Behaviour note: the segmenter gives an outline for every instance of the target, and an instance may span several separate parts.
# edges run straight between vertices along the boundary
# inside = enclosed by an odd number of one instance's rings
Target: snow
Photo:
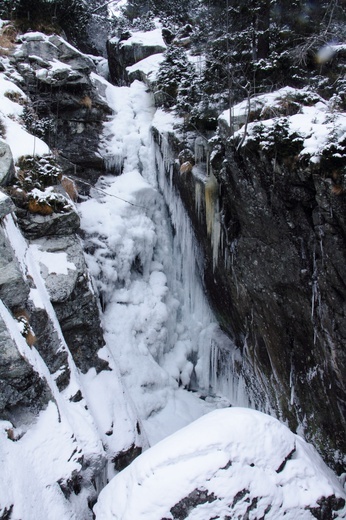
[[[67,261],[67,255],[64,251],[59,253],[57,252],[53,253],[44,251],[41,251],[37,245],[33,244],[31,247],[31,251],[35,259],[39,264],[43,264],[46,268],[49,274],[60,274],[67,275],[69,269],[76,270],[76,266],[71,262]]]
[[[299,155],[300,159],[305,157],[313,163],[319,163],[322,153],[333,141],[336,145],[344,139],[346,132],[346,114],[341,112],[333,111],[327,102],[313,93],[314,102],[309,106],[304,106],[304,96],[308,97],[312,93],[304,89],[300,90],[289,87],[285,87],[277,91],[251,98],[250,111],[260,111],[260,120],[249,123],[247,127],[247,135],[243,145],[253,137],[255,130],[261,129],[261,141],[260,146],[264,148],[267,146],[266,136],[276,123],[280,121],[280,117],[265,117],[266,108],[272,109],[268,112],[272,115],[274,108],[289,99],[295,100],[295,96],[302,99],[302,103],[299,113],[286,117],[282,116],[281,120],[288,121],[288,135],[292,135],[292,139],[297,137],[301,138],[303,148]],[[245,124],[248,110],[248,101],[246,100],[232,108],[232,116],[236,124]],[[225,124],[229,125],[229,109],[221,114],[219,118]],[[234,138],[243,138],[244,129],[241,128],[234,133]]]
[[[173,128],[180,126],[183,122],[183,118],[178,117],[172,112],[167,112],[159,108],[156,112],[152,122],[152,126],[158,130],[159,132],[163,134],[171,132],[175,129]]]
[[[167,47],[162,37],[162,33],[161,28],[156,28],[151,31],[144,32],[140,31],[136,32],[132,32],[130,38],[126,40],[121,42],[121,46],[141,45],[151,47],[158,46],[164,49]]]
[[[121,15],[122,11],[122,9],[126,6],[127,2],[127,0],[114,0],[116,1],[112,2],[108,5],[108,11],[110,16],[113,16],[118,17]]]
[[[140,61],[133,65],[126,68],[128,75],[137,71],[141,72],[147,76],[150,81],[155,81],[159,70],[159,68],[164,59],[163,53],[157,53],[159,54],[154,54]]]
[[[20,156],[31,155],[35,155],[40,156],[49,153],[49,147],[40,139],[30,134],[24,129],[20,118],[23,112],[23,103],[28,99],[23,91],[13,83],[8,80],[4,74],[0,74],[0,118],[5,127],[5,134],[4,139],[10,147],[13,155],[14,161],[18,160]],[[7,97],[6,94],[15,95],[12,100]]]
[[[4,119],[6,130],[6,135],[5,140],[9,145],[11,149],[14,161],[16,162],[21,156],[31,155],[32,156],[40,156],[51,153],[47,144],[39,138],[30,134],[22,127],[20,123],[8,118]]]
[[[40,264],[48,273],[67,274],[76,267],[64,253],[44,252],[36,244],[28,246],[10,215],[3,220],[3,227],[21,267],[24,279],[31,278],[30,304],[45,311],[59,339],[60,349],[67,352],[70,382],[61,393],[55,384],[59,373],[51,374],[38,351],[29,347],[20,333],[17,322],[0,301],[0,312],[20,353],[47,383],[52,396],[44,410],[20,427],[0,420],[0,512],[14,504],[12,517],[26,520],[67,519],[86,520],[93,515],[85,505],[94,491],[87,488],[96,474],[101,486],[116,473],[110,462],[119,453],[136,445],[144,448],[155,445],[107,486],[96,508],[98,518],[147,519],[170,517],[169,507],[210,478],[210,492],[227,494],[247,488],[254,494],[262,492],[273,509],[272,518],[280,518],[279,503],[293,510],[317,499],[324,492],[339,492],[339,488],[313,450],[273,419],[253,411],[229,409],[209,414],[211,410],[235,404],[250,405],[251,401],[242,378],[235,377],[234,368],[239,361],[239,353],[218,327],[206,300],[198,272],[200,258],[189,219],[170,183],[171,161],[165,139],[182,121],[171,113],[155,108],[153,98],[142,83],[136,81],[129,87],[115,87],[93,72],[90,79],[101,89],[114,114],[105,124],[99,150],[110,170],[91,191],[92,197],[79,205],[89,269],[102,305],[102,322],[106,343],[98,355],[109,362],[110,370],[97,373],[94,368],[83,374],[78,370],[67,347],[40,271]],[[20,119],[27,96],[0,73],[0,115],[6,129],[6,139],[16,160],[22,155],[41,155],[49,153],[48,145],[24,130]],[[313,154],[322,147],[332,126],[341,134],[345,130],[341,119],[328,120],[324,105],[318,104],[291,118],[291,129],[304,132],[306,153]],[[146,33],[136,32],[123,45],[163,45],[161,29]],[[188,517],[203,520],[228,509],[225,497],[216,503],[207,504]],[[67,483],[73,474],[84,479],[81,493],[66,499],[58,483]],[[157,54],[133,66],[154,77],[163,54]],[[162,135],[161,151],[150,138],[150,127],[155,127]],[[279,474],[276,470],[295,445],[296,454]],[[54,72],[70,70],[69,66],[56,61],[49,64]],[[28,41],[49,38],[39,33],[29,33],[23,37]],[[220,468],[225,467],[231,457],[234,464],[222,474]],[[79,402],[70,401],[78,391],[82,395]],[[12,429],[17,442],[10,439]],[[245,105],[237,111],[245,114]],[[180,431],[197,418],[196,423]],[[287,520],[299,517],[286,515]],[[12,101],[5,95],[14,94]]]
[[[171,114],[155,109],[152,96],[148,93],[144,84],[136,81],[129,87],[115,87],[93,75],[93,82],[106,87],[105,96],[115,115],[105,125],[99,151],[111,172],[114,168],[119,175],[102,177],[91,192],[92,198],[79,205],[82,229],[85,233],[84,245],[87,253],[87,262],[102,304],[102,323],[107,347],[99,353],[114,370],[118,370],[136,408],[151,445],[216,407],[229,406],[229,400],[218,398],[203,401],[200,394],[186,391],[193,379],[197,377],[199,390],[209,393],[210,356],[213,348],[214,369],[216,374],[219,348],[223,345],[226,351],[233,352],[234,347],[228,343],[214,322],[196,270],[195,246],[191,225],[181,202],[169,192],[169,187],[157,182],[155,161],[161,171],[160,158],[153,155],[155,148],[150,136],[150,127],[154,126],[164,132],[170,131],[181,121]],[[248,399],[239,380],[233,388],[233,378],[227,373],[229,395],[235,403],[248,404]],[[169,216],[160,190],[171,207]],[[173,241],[170,218],[175,228],[175,237]],[[216,377],[213,376],[214,391],[218,391]]]
[[[0,508],[14,504],[13,517],[28,520],[40,520],[64,518],[86,520],[92,516],[87,506],[88,499],[95,491],[91,486],[90,479],[102,472],[108,457],[109,461],[119,452],[135,443],[141,445],[135,426],[136,420],[134,409],[121,384],[118,372],[114,370],[98,374],[92,371],[85,375],[79,373],[69,352],[39,270],[39,262],[43,262],[51,272],[65,272],[75,266],[67,260],[65,253],[43,253],[34,245],[29,246],[16,226],[12,216],[4,218],[4,229],[21,267],[24,277],[30,276],[35,288],[30,291],[31,302],[47,312],[47,319],[52,322],[61,344],[61,349],[67,351],[70,374],[70,381],[66,389],[59,393],[55,380],[59,373],[51,374],[40,355],[34,347],[29,347],[21,335],[16,321],[0,301],[0,312],[21,354],[41,377],[46,380],[54,400],[49,402],[46,410],[41,412],[38,418],[28,416],[25,426],[19,429],[11,425],[15,435],[22,437],[16,442],[11,441],[3,431],[9,427],[7,422],[0,433],[0,457],[2,461],[0,476]],[[74,473],[84,479],[84,488],[79,495],[72,494],[70,500],[65,498],[57,481],[68,481]],[[81,400],[74,403],[70,398],[81,391]],[[86,469],[80,465],[83,459],[87,462]],[[109,478],[115,473],[108,469]],[[112,425],[116,425],[114,431],[110,431]]]
[[[275,104],[288,96],[293,95],[298,90],[291,87],[286,86],[276,91],[268,93],[251,98],[250,103],[250,111],[258,110],[262,110],[266,108],[275,106]],[[248,109],[248,100],[246,99],[232,107],[232,117],[246,116]],[[230,116],[229,109],[227,109],[218,117],[228,124]]]
[[[315,517],[305,507],[316,507],[319,498],[333,494],[337,497],[343,497],[344,493],[337,479],[324,464],[315,450],[274,418],[257,411],[240,408],[231,408],[211,412],[157,444],[139,457],[127,468],[107,485],[101,493],[94,509],[97,520],[131,520],[135,518],[154,520],[164,518],[173,518],[170,509],[197,488],[215,496],[214,500],[205,502],[185,513],[189,520],[203,520],[207,518],[224,518],[228,512],[230,518],[243,518],[252,499],[258,498],[255,508],[256,518],[261,517],[265,510],[267,519],[311,519]],[[236,498],[244,489],[248,499]],[[282,463],[288,458],[283,468]]]

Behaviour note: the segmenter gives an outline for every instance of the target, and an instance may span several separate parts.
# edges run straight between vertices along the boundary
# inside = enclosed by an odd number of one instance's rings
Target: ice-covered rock
[[[341,485],[313,448],[274,418],[257,411],[241,408],[228,408],[210,413],[159,443],[136,459],[131,465],[118,475],[104,488],[94,509],[97,520],[131,520],[135,519],[148,520],[177,519],[202,520],[214,518],[232,519],[237,518],[287,519],[346,518],[345,494]]]

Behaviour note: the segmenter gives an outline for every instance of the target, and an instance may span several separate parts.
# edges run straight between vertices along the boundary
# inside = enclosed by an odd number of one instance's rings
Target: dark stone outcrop
[[[182,520],[186,519],[189,515],[197,506],[202,504],[214,502],[218,498],[212,493],[208,494],[208,491],[206,490],[195,489],[186,497],[179,502],[170,509],[173,519],[178,520]]]
[[[132,462],[142,453],[142,448],[133,444],[126,450],[122,451],[115,456],[112,460],[115,470],[120,472],[121,471],[127,467]]]
[[[51,395],[46,383],[19,352],[17,346],[13,340],[2,317],[0,315],[0,410],[1,418],[9,419],[14,409],[20,407],[36,413],[45,405],[51,397]]]
[[[99,315],[99,311],[96,297],[91,288],[91,281],[88,273],[80,240],[75,234],[64,237],[58,236],[39,239],[34,242],[43,251],[50,253],[64,253],[71,267],[66,274],[49,273],[44,265],[40,266],[42,276],[66,341],[75,363],[83,372],[87,372],[91,367],[95,367],[97,371],[109,367],[107,363],[98,357],[97,352],[104,344]]]
[[[165,45],[162,40],[162,45],[149,43],[131,42],[131,33],[126,33],[119,38],[115,37],[107,42],[107,48],[109,67],[110,76],[113,83],[120,86],[128,84],[129,80],[126,68],[154,54],[165,52]]]
[[[65,237],[77,232],[79,228],[80,220],[78,214],[73,210],[62,213],[54,213],[48,216],[45,216],[29,212],[23,209],[17,208],[16,213],[20,227],[24,234],[29,239],[34,239],[46,236],[61,236]]]
[[[244,148],[241,153],[235,153],[226,137],[213,154],[214,190],[210,187],[208,179],[198,174],[179,172],[178,155],[184,145],[171,133],[169,139],[173,160],[167,167],[167,179],[173,162],[173,185],[178,192],[190,217],[198,241],[203,253],[201,274],[216,317],[224,330],[235,342],[242,354],[243,363],[239,367],[258,407],[264,409],[267,402],[294,432],[298,428],[318,449],[328,463],[338,471],[343,471],[343,456],[346,452],[345,437],[345,391],[346,355],[345,351],[346,275],[346,202],[345,195],[333,192],[331,179],[315,166],[301,166],[295,159],[277,156],[274,168],[271,158],[253,148]],[[206,221],[216,218],[221,227],[220,240],[213,241]],[[160,143],[160,134],[154,130],[155,140]],[[197,192],[202,194],[199,202],[196,197]]]
[[[104,123],[110,113],[108,106],[93,86],[90,74],[96,70],[96,65],[91,58],[81,53],[58,36],[52,35],[48,37],[39,33],[28,33],[22,37],[23,42],[11,59],[18,71],[24,79],[26,92],[33,103],[27,107],[24,117],[30,131],[38,134],[62,160],[65,173],[72,173],[94,183],[105,169],[103,161],[98,152],[99,138]],[[39,118],[40,124],[35,124]]]

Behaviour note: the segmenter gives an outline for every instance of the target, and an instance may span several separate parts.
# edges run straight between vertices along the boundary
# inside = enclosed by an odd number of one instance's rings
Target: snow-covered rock
[[[24,280],[19,263],[14,253],[9,240],[1,226],[0,231],[0,297],[7,307],[10,308],[25,304],[29,294],[29,284]],[[16,290],[12,290],[15,286]]]
[[[142,31],[127,33],[121,41],[117,37],[110,39],[107,43],[107,47],[109,62],[109,70],[112,81],[116,84],[123,84],[128,82],[129,80],[126,68],[131,66],[151,56],[158,54],[162,54],[166,49],[166,45],[162,37],[162,32],[159,27],[151,31],[141,32]]]
[[[10,148],[8,144],[1,139],[0,140],[0,185],[4,186],[5,185],[10,183],[13,179],[15,173],[12,153]]]
[[[155,82],[159,68],[164,59],[163,53],[157,53],[146,58],[138,62],[131,66],[127,67],[127,71],[130,82],[137,80],[142,81],[149,86],[153,86]]]
[[[26,59],[31,63],[35,71],[35,75],[38,81],[54,86],[71,85],[89,85],[88,74],[95,69],[94,61],[87,56],[65,41],[60,37],[56,35],[47,36],[42,33],[27,33],[22,37],[23,43],[19,51],[15,54],[15,58],[19,61]]]
[[[14,205],[11,199],[6,195],[2,192],[0,190],[0,219],[12,212],[14,209]]]
[[[277,520],[281,519],[346,518],[345,494],[337,478],[333,475],[313,448],[275,419],[258,411],[241,408],[229,408],[212,412],[164,440],[143,454],[104,488],[94,509],[97,520],[160,520],[165,519],[190,520],[256,518]]]

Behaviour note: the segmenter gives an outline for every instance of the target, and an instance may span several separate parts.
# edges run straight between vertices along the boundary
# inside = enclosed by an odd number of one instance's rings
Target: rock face
[[[0,227],[0,296],[2,301],[6,304],[8,308],[13,308],[21,305],[27,301],[29,293],[29,284],[24,279],[18,263],[8,239]],[[15,285],[16,291],[12,290]]]
[[[94,509],[97,520],[130,520],[137,518],[152,520],[198,518],[202,519],[221,518],[227,519],[240,518],[284,519],[345,518],[345,494],[340,484],[314,450],[275,419],[257,411],[240,408],[233,408],[214,411],[162,441],[140,456],[127,468],[113,479],[102,492]]]
[[[120,38],[113,38],[107,42],[107,48],[110,76],[113,83],[120,86],[129,83],[129,77],[126,68],[132,66],[148,57],[156,54],[163,53],[166,47],[161,35],[161,29],[157,29],[144,33],[126,33]]]
[[[318,448],[328,463],[340,472],[344,469],[345,439],[345,381],[346,365],[345,348],[345,250],[345,194],[332,190],[332,182],[316,165],[304,165],[286,154],[276,156],[274,168],[272,157],[252,144],[235,153],[227,135],[215,146],[209,171],[214,175],[206,176],[207,165],[203,160],[189,173],[180,173],[177,158],[186,143],[180,142],[176,135],[167,134],[162,156],[166,158],[166,176],[178,191],[190,218],[203,253],[201,273],[214,313],[223,329],[235,342],[242,354],[242,363],[237,366],[253,395],[253,404],[263,410],[271,410],[288,423],[293,431],[298,430]],[[160,133],[153,130],[157,142],[161,143]]]
[[[64,273],[51,273],[44,264],[40,264],[41,274],[43,278],[66,341],[76,364],[83,372],[87,372],[92,366],[99,370],[109,366],[97,356],[97,352],[104,344],[102,332],[100,325],[99,314],[96,298],[91,286],[91,282],[80,241],[76,234],[65,237],[53,237],[40,239],[33,242],[40,250],[58,258],[60,254],[66,256],[69,267]]]
[[[19,352],[17,346],[10,335],[6,324],[0,315],[0,413],[2,418],[8,418],[12,417],[13,409],[24,408],[36,414],[48,401],[51,395],[45,382]]]
[[[15,173],[12,154],[9,146],[0,138],[0,186],[4,186],[12,181]]]
[[[96,70],[96,65],[91,58],[81,53],[75,48],[56,35],[47,36],[42,33],[34,33],[23,34],[21,47],[14,53],[12,60],[14,65],[25,81],[26,90],[34,104],[27,109],[25,116],[26,122],[32,132],[38,134],[56,152],[64,166],[65,171],[82,177],[90,182],[94,182],[104,170],[104,164],[98,152],[99,136],[102,130],[102,125],[110,112],[109,108],[93,87],[90,74]],[[41,124],[36,124],[39,118]]]

